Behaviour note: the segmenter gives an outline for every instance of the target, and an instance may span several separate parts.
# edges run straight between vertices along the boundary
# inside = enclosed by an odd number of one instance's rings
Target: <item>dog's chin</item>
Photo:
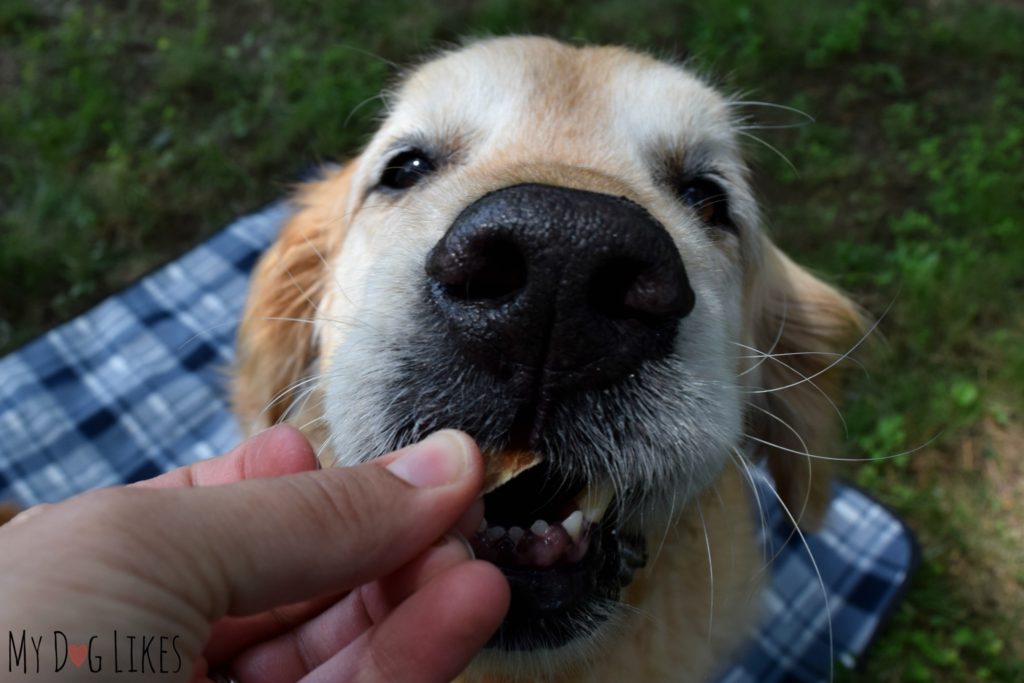
[[[485,496],[485,519],[470,540],[476,556],[500,567],[511,587],[511,601],[508,615],[486,646],[491,650],[517,652],[560,649],[591,637],[616,611],[620,591],[632,581],[634,573],[646,564],[646,545],[643,535],[624,528],[619,519],[611,488],[605,483],[574,482],[560,475],[546,462]]]
[[[510,651],[526,651],[558,649],[588,638],[607,620],[615,615],[620,591],[632,581],[633,573],[646,563],[645,543],[640,535],[625,535],[610,523],[603,523],[593,530],[588,550],[582,559],[573,563],[545,568],[498,565],[509,582],[512,602],[507,616],[487,645],[490,649]]]

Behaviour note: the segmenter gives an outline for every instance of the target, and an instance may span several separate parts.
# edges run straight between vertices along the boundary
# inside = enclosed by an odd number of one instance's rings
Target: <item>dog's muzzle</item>
[[[492,192],[465,208],[426,258],[428,298],[457,355],[493,380],[516,409],[506,441],[510,449],[541,451],[547,408],[577,393],[599,391],[627,379],[645,362],[661,359],[672,352],[679,323],[695,306],[694,296],[677,248],[665,228],[644,209],[626,198],[575,189],[524,183]],[[478,557],[498,564],[509,580],[513,596],[509,613],[490,646],[510,650],[559,647],[588,632],[646,561],[643,537],[620,529],[609,481],[596,471],[586,479],[570,472],[557,453],[543,453],[544,463],[485,496],[485,522],[471,541]]]

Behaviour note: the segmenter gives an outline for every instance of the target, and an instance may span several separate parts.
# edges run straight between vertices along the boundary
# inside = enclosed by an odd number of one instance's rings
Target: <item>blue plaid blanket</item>
[[[0,360],[0,501],[11,500],[23,505],[57,501],[92,488],[132,482],[230,449],[241,438],[226,401],[226,371],[232,358],[235,329],[245,297],[250,270],[277,233],[290,208],[280,202],[236,222],[206,242],[84,314]],[[887,510],[854,488],[838,485],[824,527],[804,542],[794,535],[783,512],[767,489],[759,497],[768,517],[763,541],[771,563],[772,580],[764,596],[763,619],[734,663],[720,675],[721,683],[814,682],[828,680],[833,662],[853,668],[897,600],[917,559],[910,531]]]

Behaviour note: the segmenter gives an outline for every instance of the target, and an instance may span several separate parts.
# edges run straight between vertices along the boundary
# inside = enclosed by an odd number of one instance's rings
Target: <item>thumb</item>
[[[172,520],[176,529],[161,555],[167,571],[180,578],[173,583],[182,596],[210,622],[227,614],[244,615],[326,594],[344,591],[392,572],[408,562],[449,530],[476,496],[482,483],[482,461],[475,443],[462,432],[444,430],[380,462],[202,488],[149,491],[149,515]],[[196,580],[179,581],[190,572]]]

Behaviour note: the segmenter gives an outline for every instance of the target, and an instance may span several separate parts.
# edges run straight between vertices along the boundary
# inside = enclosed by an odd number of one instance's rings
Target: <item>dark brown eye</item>
[[[736,229],[729,214],[727,195],[718,183],[706,177],[699,177],[682,181],[677,187],[677,193],[681,200],[693,209],[700,220],[707,225],[724,229],[736,234]]]
[[[414,149],[402,152],[396,155],[389,160],[381,175],[380,186],[395,190],[402,190],[410,188],[419,182],[426,176],[436,170],[436,163],[422,150]]]

